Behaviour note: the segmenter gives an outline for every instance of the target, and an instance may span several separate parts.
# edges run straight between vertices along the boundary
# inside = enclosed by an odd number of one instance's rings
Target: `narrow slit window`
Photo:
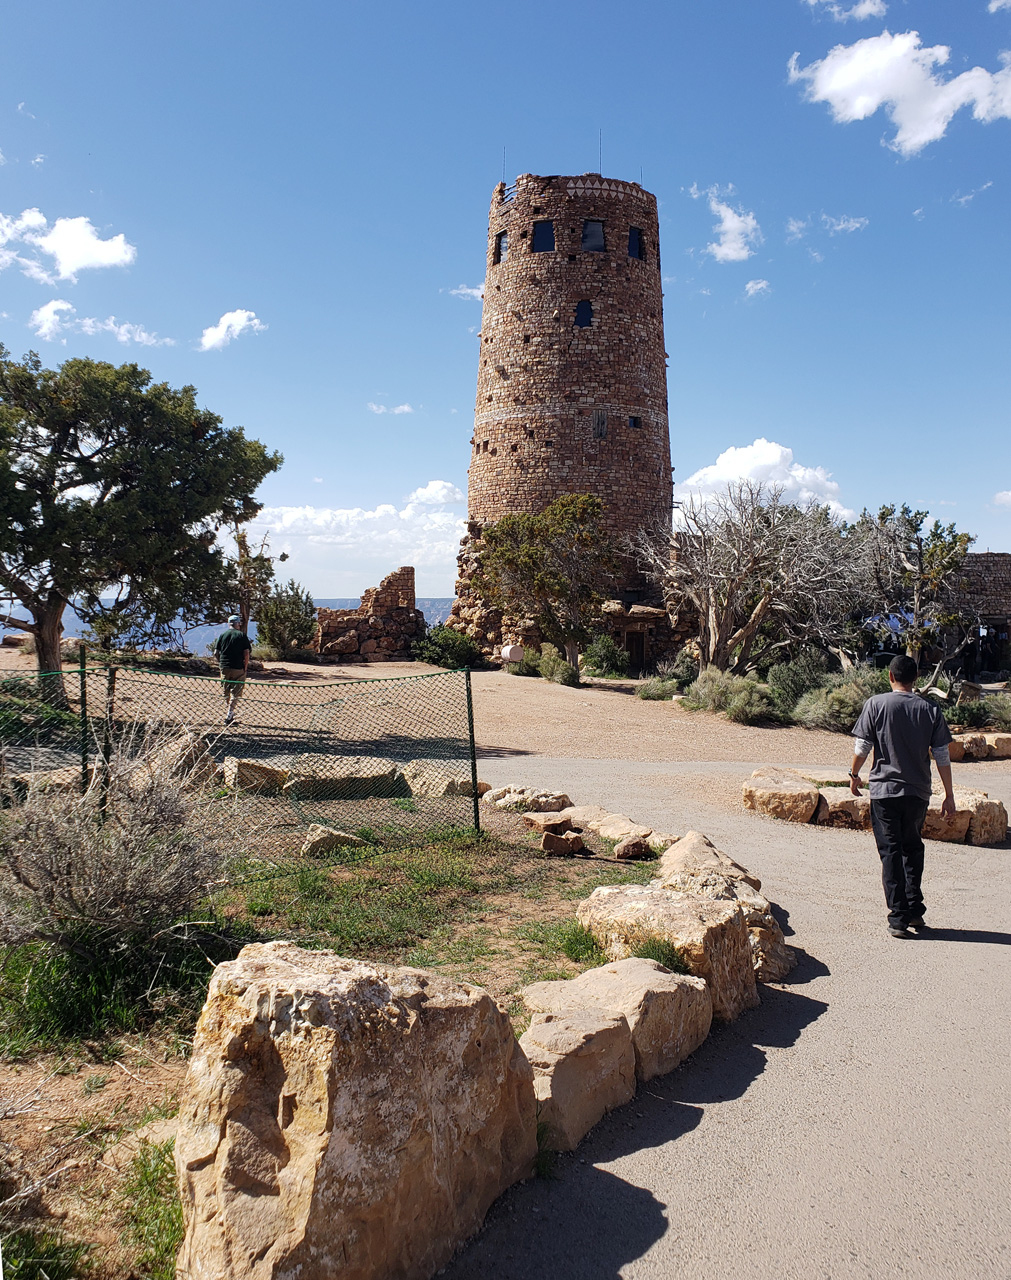
[[[641,429],[642,425],[642,418],[639,416],[630,416],[628,419],[628,424],[630,428],[637,429]]]
[[[531,248],[531,252],[542,252],[555,251],[555,240],[553,222],[549,220],[534,221]]]
[[[504,231],[496,234],[494,244],[493,262],[497,264],[506,261],[508,253],[508,232]]]
[[[575,310],[575,318],[574,322],[577,327],[591,327],[593,319],[593,309],[590,300],[580,300],[577,304]]]
[[[597,252],[605,252],[604,223],[599,220],[585,220],[583,226],[581,246],[582,251]]]
[[[641,229],[634,227],[629,227],[628,256],[641,260],[645,258],[645,254],[643,242],[643,235]]]
[[[606,411],[600,410],[594,410],[592,414],[592,430],[593,438],[598,439],[605,439],[607,435],[607,415]]]

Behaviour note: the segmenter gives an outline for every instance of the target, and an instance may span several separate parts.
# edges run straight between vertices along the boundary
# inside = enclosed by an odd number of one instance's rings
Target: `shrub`
[[[314,640],[317,632],[317,618],[315,606],[310,592],[291,579],[286,586],[277,585],[261,605],[256,619],[258,640],[263,644],[277,650],[285,657],[292,649],[304,649]]]
[[[430,629],[425,636],[415,641],[412,647],[413,656],[418,660],[449,669],[472,668],[482,668],[485,664],[484,657],[475,641],[468,635],[442,624],[438,624]]]
[[[559,943],[564,954],[574,962],[597,965],[605,963],[607,958],[591,931],[576,920],[562,922],[558,929]]]
[[[979,700],[966,702],[956,706],[945,707],[942,713],[948,723],[961,725],[967,728],[982,728],[991,724],[990,699],[985,701]]]
[[[985,699],[985,704],[989,717],[989,722],[998,730],[1002,732],[1011,732],[1011,697],[1005,694],[996,694]]]
[[[611,636],[603,634],[595,637],[587,647],[584,654],[584,664],[590,673],[605,678],[620,678],[627,677],[629,668],[629,654],[615,642]]]
[[[642,933],[632,941],[630,952],[631,956],[653,960],[662,965],[673,973],[689,974],[690,970],[681,952],[673,943],[659,935],[650,933]]]
[[[556,646],[545,644],[541,648],[539,664],[539,672],[542,678],[570,687],[577,687],[579,683],[579,672],[567,662]]]
[[[890,687],[887,670],[862,666],[845,672],[835,673],[823,677],[821,687],[810,690],[801,697],[793,711],[793,720],[807,728],[818,728],[847,733],[851,731],[867,699],[875,694],[888,691]]]
[[[524,647],[524,657],[521,662],[507,665],[508,672],[513,675],[531,677],[540,676],[540,654],[536,649]]]
[[[250,658],[260,661],[277,661],[281,659],[281,654],[279,650],[271,646],[262,644],[257,644],[252,646]]]
[[[773,715],[774,709],[767,693],[754,681],[745,679],[733,694],[726,708],[726,715],[733,722],[744,724],[753,724],[769,718]]]
[[[677,683],[679,691],[683,691],[699,677],[700,667],[697,657],[688,649],[683,647],[675,656],[662,658],[656,663],[656,676],[665,681],[673,681]]]
[[[803,695],[811,689],[819,687],[827,672],[828,659],[821,651],[808,649],[803,651],[794,659],[771,666],[768,672],[767,681],[772,698],[777,709],[784,714],[789,714]]]
[[[636,695],[640,698],[646,700],[668,700],[681,690],[677,680],[653,677],[644,681],[636,688]]]

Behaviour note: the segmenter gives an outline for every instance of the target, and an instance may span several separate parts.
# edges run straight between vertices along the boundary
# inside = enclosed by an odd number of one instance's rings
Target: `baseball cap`
[[[227,620],[230,626],[231,625],[237,624],[241,621],[240,616],[236,614],[231,614]]]

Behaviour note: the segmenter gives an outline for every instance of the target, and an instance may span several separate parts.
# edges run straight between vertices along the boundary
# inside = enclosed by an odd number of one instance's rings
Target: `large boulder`
[[[659,863],[660,879],[665,880],[670,876],[683,871],[713,871],[721,875],[742,879],[756,890],[761,890],[761,881],[748,870],[721,851],[701,832],[691,830],[671,844],[662,854]]]
[[[655,851],[647,840],[640,836],[627,835],[615,845],[614,852],[615,859],[620,861],[651,860],[655,858]]]
[[[820,788],[820,799],[815,818],[817,824],[846,829],[863,830],[871,830],[870,797],[866,791],[859,796],[854,796],[847,787],[832,786]]]
[[[420,798],[439,798],[459,795],[470,796],[472,792],[472,778],[469,764],[454,760],[415,759],[404,764],[401,771],[408,794]]]
[[[253,759],[246,759],[229,756],[224,759],[223,772],[225,786],[267,794],[279,794],[284,787],[289,777],[288,769]]]
[[[617,960],[629,957],[643,937],[658,936],[676,947],[692,973],[708,982],[715,1016],[726,1021],[759,1004],[745,916],[736,902],[721,902],[667,890],[655,882],[649,885],[600,886],[576,908],[579,921],[593,933],[609,958]]]
[[[1003,733],[989,733],[984,735],[988,746],[988,758],[995,759],[1011,759],[1011,734]]]
[[[713,1015],[712,1000],[705,980],[696,977],[672,973],[652,959],[629,958],[588,970],[575,979],[538,982],[522,989],[521,995],[527,1007],[536,1012],[566,1012],[578,1010],[608,1010],[624,1015],[631,1032],[637,1075],[643,1081],[670,1072],[701,1045],[709,1033]]]
[[[556,812],[563,811],[571,807],[571,801],[567,795],[512,784],[505,787],[493,788],[482,795],[484,800],[501,808],[519,808],[533,812]]]
[[[190,729],[184,731],[145,757],[136,773],[179,779],[184,785],[197,787],[208,785],[212,782],[216,769],[216,764],[208,745],[207,736]]]
[[[968,760],[983,760],[988,757],[990,748],[985,735],[981,733],[965,733],[954,737],[952,745],[958,744],[957,758],[961,761]],[[955,759],[952,755],[949,746],[949,758]]]
[[[542,837],[540,846],[542,850],[550,855],[563,856],[572,856],[584,852],[584,844],[580,834],[571,830],[558,834],[546,830]]]
[[[634,822],[622,814],[608,814],[606,818],[596,827],[597,832],[602,838],[615,841],[619,843],[630,837],[640,838],[646,841],[652,833],[652,828]]]
[[[363,756],[339,756],[319,753],[298,755],[292,768],[290,777],[283,789],[286,795],[295,800],[321,801],[395,797],[407,795],[408,789],[399,765],[394,761],[386,758]]]
[[[322,857],[333,853],[343,848],[360,848],[366,846],[367,841],[358,836],[319,824],[310,824],[306,831],[300,853],[307,857]]]
[[[558,815],[561,818],[569,820],[573,827],[588,829],[595,832],[599,829],[600,824],[608,818],[610,811],[600,806],[570,806],[561,810]]]
[[[572,822],[567,818],[563,817],[558,812],[530,812],[522,815],[522,819],[526,827],[541,834],[548,832],[559,835],[572,830]]]
[[[185,1229],[177,1270],[193,1280],[283,1280],[340,1275],[343,1280],[428,1280],[478,1227],[499,1192],[530,1172],[537,1145],[532,1071],[505,1014],[486,991],[420,970],[371,965],[278,942],[246,946],[236,960],[217,966],[198,1025],[180,1107],[175,1152]]]
[[[940,811],[943,794],[939,789],[932,794],[922,831],[923,838],[952,842],[967,842],[972,845],[987,846],[1001,843],[1007,838],[1008,818],[1004,803],[989,798],[987,793],[981,790],[955,786],[953,790],[957,810],[952,818],[942,818]]]
[[[519,1043],[533,1069],[539,1123],[546,1125],[548,1144],[556,1150],[571,1150],[607,1112],[632,1100],[636,1087],[635,1054],[628,1024],[623,1015],[602,1009],[584,1009],[567,1012],[535,1014]]]
[[[742,794],[744,806],[772,817],[794,822],[809,823],[817,810],[820,797],[818,787],[794,771],[774,768],[763,768],[753,772],[751,778],[743,784]]]

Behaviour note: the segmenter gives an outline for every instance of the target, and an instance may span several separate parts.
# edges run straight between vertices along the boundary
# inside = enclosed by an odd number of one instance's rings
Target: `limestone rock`
[[[756,981],[764,983],[780,982],[796,967],[797,961],[795,952],[787,945],[777,921],[772,929],[759,926],[749,926],[748,935]]]
[[[953,790],[957,810],[953,818],[942,819],[940,809],[943,793],[939,783],[935,783],[936,790],[931,798],[922,832],[924,838],[953,842],[964,842],[980,846],[1000,844],[1006,839],[1008,824],[1007,812],[1003,803],[990,799],[985,791],[955,786]]]
[[[199,1022],[180,1106],[175,1152],[185,1227],[177,1270],[193,1280],[286,1280],[339,1275],[342,1280],[427,1280],[477,1228],[496,1195],[530,1171],[537,1146],[532,1072],[505,1014],[486,991],[420,970],[371,965],[280,942],[245,947],[236,960],[217,966]]]
[[[941,796],[931,798],[921,832],[923,838],[941,841],[963,843],[967,838],[971,814],[967,809],[957,809],[953,817],[944,817],[941,813]]]
[[[988,757],[994,759],[1011,759],[1011,734],[999,733],[985,734],[985,739],[988,745]]]
[[[440,798],[446,796],[471,795],[472,783],[469,764],[458,760],[416,759],[406,763],[401,770],[408,792],[412,796],[427,798]]]
[[[987,758],[989,751],[986,735],[980,733],[966,733],[958,736],[962,749],[962,760],[983,760]]]
[[[964,761],[965,757],[964,745],[958,735],[955,735],[949,745],[949,758],[952,763],[958,763]]]
[[[570,820],[558,813],[552,812],[543,813],[535,812],[522,814],[522,820],[527,827],[542,834],[548,832],[559,835],[572,829],[572,824]]]
[[[743,880],[757,890],[761,890],[761,881],[748,870],[721,851],[703,833],[692,830],[681,837],[662,854],[659,865],[661,880],[682,871],[714,871],[722,875]]]
[[[571,856],[580,853],[584,850],[584,845],[581,837],[577,832],[569,831],[559,834],[547,831],[543,834],[540,846],[543,851],[552,855]]]
[[[502,808],[515,808],[520,807],[531,812],[558,812],[571,807],[571,802],[568,796],[563,793],[554,793],[512,784],[505,787],[490,789],[484,796],[485,801]]]
[[[572,1150],[592,1127],[609,1111],[630,1101],[636,1089],[635,1054],[628,1023],[622,1014],[599,1009],[536,1014],[519,1042],[533,1069],[539,1121],[547,1125],[549,1145],[558,1150]]]
[[[647,838],[647,842],[654,853],[661,854],[678,841],[678,836],[671,834],[657,832],[653,831]]]
[[[820,791],[820,800],[815,819],[818,824],[841,828],[859,830],[871,830],[870,798],[866,790],[859,796],[854,796],[847,787],[823,787]]]
[[[799,768],[791,771],[820,788],[840,786],[848,786],[849,782],[848,770],[842,767],[826,766],[814,766],[806,768]]]
[[[205,736],[187,728],[179,735],[144,759],[139,771],[149,773],[153,776],[166,776],[183,780],[186,785],[201,786],[207,785],[213,780],[216,766]]]
[[[313,824],[308,827],[300,853],[304,856],[324,856],[342,848],[356,848],[365,847],[367,842],[361,838],[342,831],[329,828],[320,824]]]
[[[620,814],[610,814],[597,826],[597,832],[602,838],[619,842],[630,836],[640,837],[645,840],[652,834],[651,828],[633,822],[624,815]]]
[[[229,756],[224,759],[223,773],[225,785],[234,788],[270,794],[277,794],[282,790],[288,780],[288,770],[256,760],[238,758]]]
[[[589,805],[591,806],[571,806],[560,811],[559,816],[568,819],[574,827],[583,828],[596,832],[599,828],[600,824],[608,818],[609,812],[605,808]]]
[[[75,765],[51,770],[37,770],[9,775],[9,783],[18,798],[22,799],[30,793],[37,791],[64,792],[80,792],[82,773],[80,766]],[[94,775],[94,767],[89,764],[87,772],[89,786]]]
[[[339,756],[322,753],[298,755],[283,790],[291,798],[297,800],[349,800],[400,796],[407,794],[407,787],[398,763],[386,758],[363,756]]]
[[[706,983],[702,978],[672,973],[652,959],[630,958],[593,968],[570,980],[540,982],[527,986],[520,992],[527,1007],[533,1011],[562,1013],[582,1009],[604,1009],[623,1014],[631,1031],[637,1074],[642,1081],[670,1072],[701,1045],[709,1033],[712,1020],[712,1000]]]
[[[820,796],[816,786],[792,770],[767,768],[754,771],[750,779],[743,784],[742,794],[745,807],[779,819],[801,823],[810,822],[817,809]]]
[[[622,861],[637,860],[648,860],[654,858],[655,854],[649,842],[641,836],[627,835],[615,847],[614,852],[615,858]]]
[[[578,920],[592,932],[608,956],[616,960],[628,957],[642,935],[657,935],[676,946],[693,974],[706,980],[710,989],[715,1017],[728,1021],[758,1004],[747,926],[741,908],[734,902],[720,902],[667,890],[655,883],[647,886],[600,886],[576,908]]]

